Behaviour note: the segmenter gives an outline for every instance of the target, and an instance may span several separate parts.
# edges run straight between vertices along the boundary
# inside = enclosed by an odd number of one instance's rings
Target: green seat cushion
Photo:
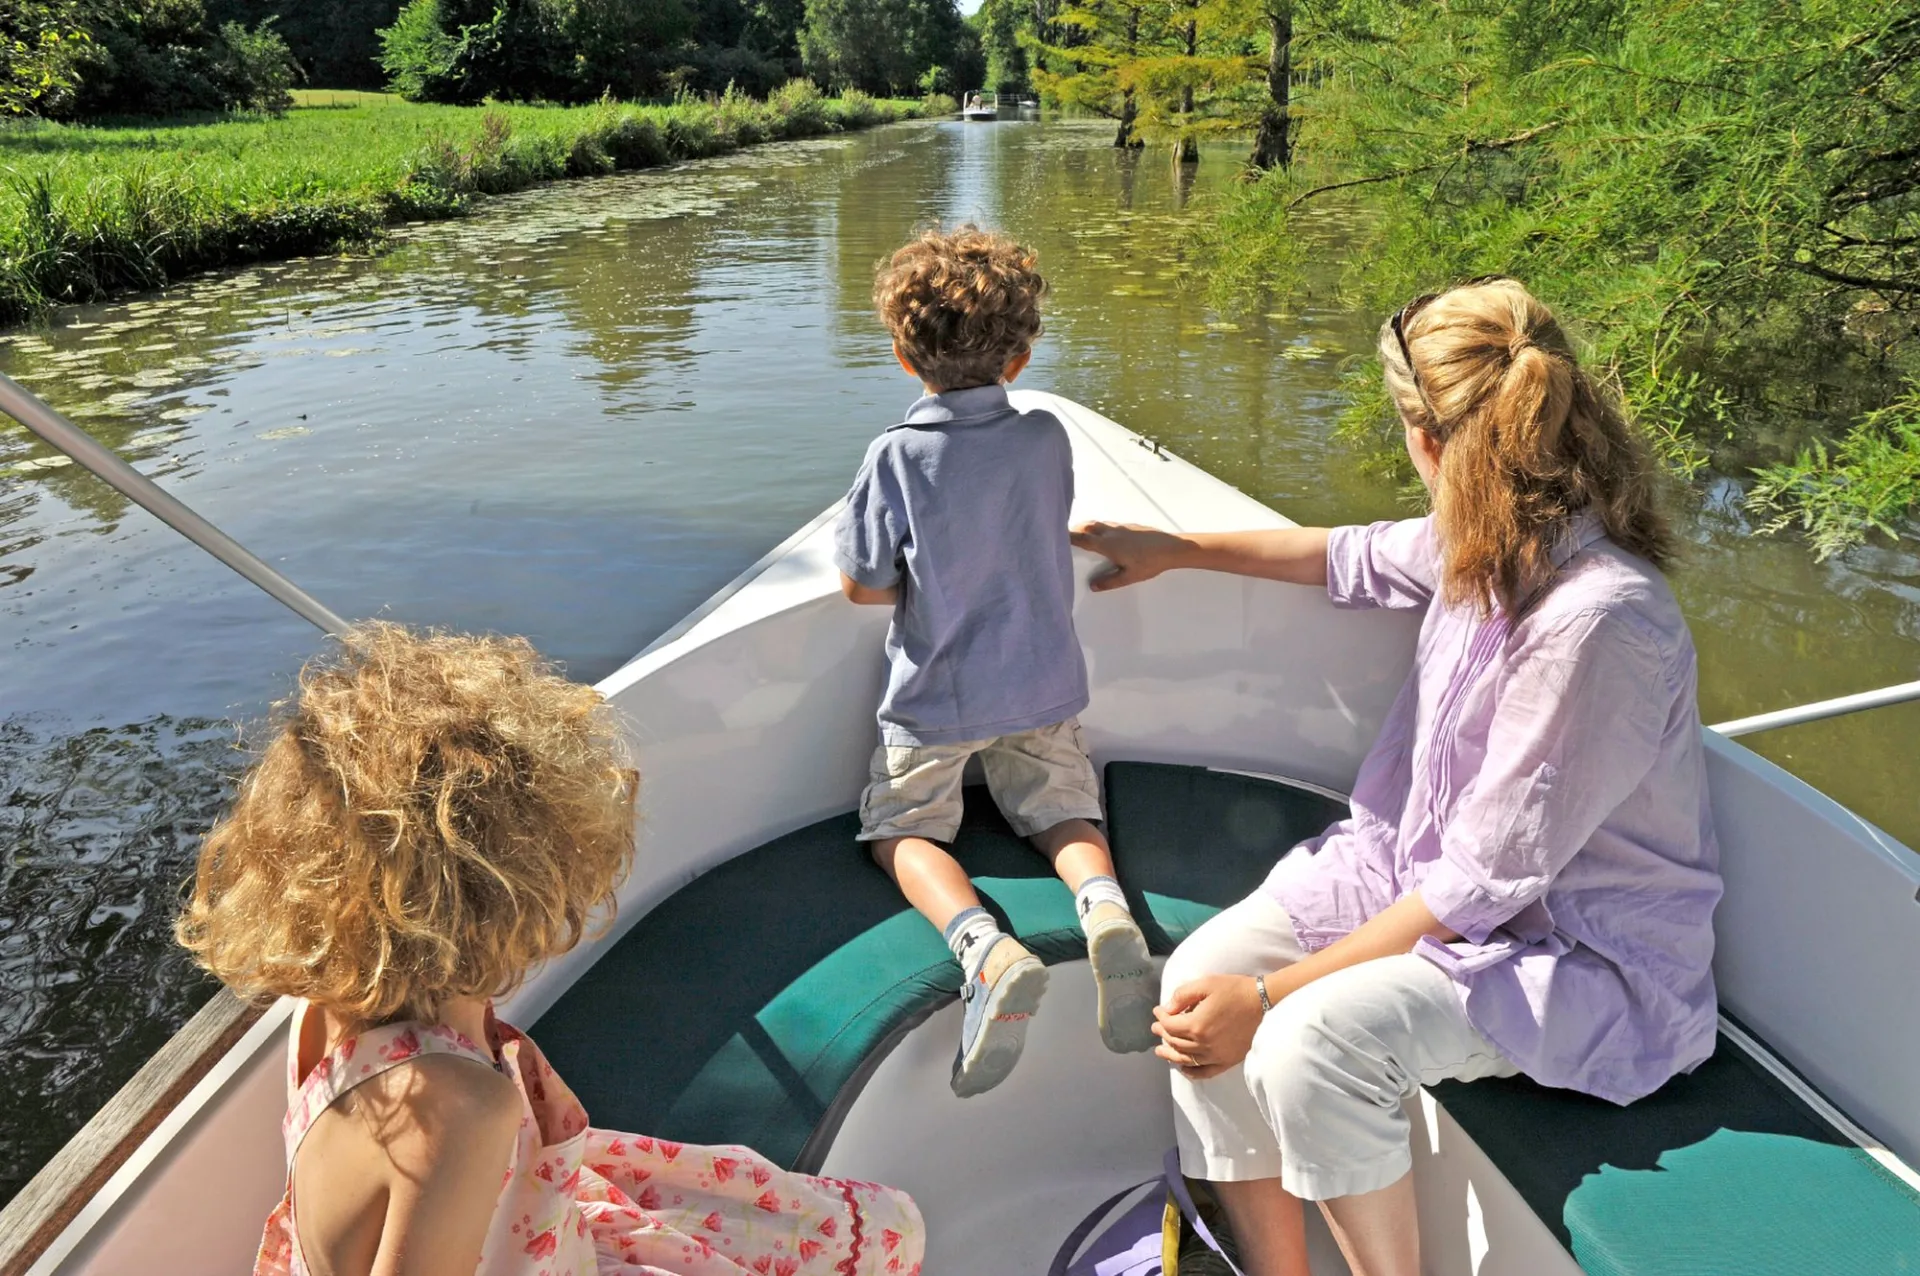
[[[1714,1273],[1743,1276],[1920,1272],[1920,1195],[1870,1157],[1724,1034],[1714,1055],[1692,1073],[1675,1078],[1654,1094],[1626,1107],[1519,1078],[1442,1083],[1429,1089],[1593,1276]]]
[[[622,938],[533,1026],[533,1034],[598,1126],[692,1142],[746,1144],[785,1165],[813,1169],[837,1125],[837,1101],[860,1080],[884,1041],[956,995],[961,975],[938,931],[913,911],[855,838],[859,820],[851,813],[807,826],[723,863],[663,901]],[[952,849],[1003,926],[1048,963],[1086,956],[1071,897],[1040,854],[1013,834],[982,789],[967,790],[965,821]]]
[[[1348,815],[1346,802],[1313,789],[1201,767],[1116,761],[1105,767],[1108,826],[1118,876],[1153,950],[1164,955],[1214,913],[1254,893],[1282,854]]]

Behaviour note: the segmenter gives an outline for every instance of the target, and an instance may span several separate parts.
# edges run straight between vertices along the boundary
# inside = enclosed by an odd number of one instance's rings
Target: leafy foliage
[[[382,60],[395,90],[414,101],[473,102],[484,99],[586,101],[608,92],[621,97],[672,96],[687,92],[771,92],[802,69],[833,86],[896,94],[912,91],[953,91],[961,79],[978,75],[977,43],[949,0],[880,0],[878,7],[843,0],[668,0],[411,0],[382,35]]]
[[[985,0],[968,21],[979,38],[985,62],[981,86],[995,93],[1024,94],[1033,90],[1027,44],[1033,29],[1033,9],[1021,0]]]
[[[0,12],[0,115],[52,114],[67,108],[78,83],[78,67],[91,41],[79,0],[17,0]]]
[[[1294,66],[1295,163],[1229,196],[1205,234],[1217,300],[1227,305],[1297,288],[1301,276],[1290,226],[1335,202],[1364,209],[1346,288],[1356,302],[1384,314],[1415,294],[1486,272],[1518,274],[1566,315],[1675,471],[1692,476],[1710,463],[1723,472],[1798,454],[1790,469],[1835,482],[1765,482],[1753,497],[1761,509],[1791,508],[1826,546],[1897,525],[1900,482],[1873,483],[1911,438],[1872,414],[1895,401],[1920,357],[1913,340],[1920,303],[1920,152],[1911,123],[1920,111],[1920,3],[1909,0],[1529,0],[1506,6],[1425,6],[1370,0],[1307,15]],[[1358,400],[1344,427],[1351,437],[1386,441],[1388,425]],[[1840,493],[1871,491],[1872,517],[1848,521]],[[1811,441],[1823,436],[1848,440],[1829,452]]]
[[[333,88],[374,89],[385,86],[385,77],[379,64],[380,42],[378,32],[393,23],[404,0],[205,0],[209,18],[216,23],[234,21],[253,26],[271,20],[298,63],[308,84]]]
[[[25,0],[0,11],[0,113],[37,115],[53,118],[240,110],[285,111],[297,71],[288,48],[268,22],[255,27],[211,21],[199,0]]]
[[[1772,465],[1760,471],[1748,499],[1749,508],[1772,516],[1762,529],[1774,533],[1795,526],[1805,532],[1817,558],[1823,559],[1861,542],[1874,530],[1898,538],[1897,520],[1920,505],[1920,385],[1912,385],[1901,398],[1860,418],[1830,453],[1824,443],[1817,440],[1790,462]]]

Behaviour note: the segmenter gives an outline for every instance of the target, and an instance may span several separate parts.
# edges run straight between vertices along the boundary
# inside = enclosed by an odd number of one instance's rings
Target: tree
[[[1116,120],[1115,148],[1129,148],[1145,144],[1135,128],[1138,114],[1137,86],[1123,75],[1123,69],[1136,65],[1142,56],[1173,38],[1163,18],[1165,6],[1152,0],[1081,0],[1066,5],[1052,15],[1053,42],[1034,41],[1046,65],[1034,68],[1033,79],[1040,90],[1061,104]]]
[[[799,34],[806,21],[806,0],[753,0],[748,9],[748,20],[741,38],[742,45],[781,60],[792,74],[798,75],[802,68],[799,46]]]
[[[208,19],[217,23],[233,21],[252,26],[273,19],[275,31],[284,39],[309,85],[328,88],[377,89],[386,83],[380,63],[380,30],[394,24],[404,0],[207,0]]]
[[[1032,38],[1034,19],[1032,8],[1021,0],[986,0],[969,21],[978,34],[985,60],[983,87],[997,93],[1024,94],[1033,90],[1026,42]]]
[[[638,96],[656,87],[675,50],[694,34],[694,16],[681,0],[559,0],[555,4],[560,46],[573,56],[568,95],[577,100],[609,94],[626,97]]]
[[[1247,131],[1255,120],[1253,80],[1259,65],[1251,55],[1255,42],[1243,0],[1076,0],[1055,13],[1052,25],[1062,34],[1056,42],[1037,45],[1052,70],[1036,71],[1034,79],[1056,100],[1117,120],[1115,145],[1168,144],[1180,162],[1198,160],[1198,142],[1204,137]]]
[[[1764,469],[1747,502],[1773,526],[1803,525],[1818,552],[1835,551],[1920,510],[1920,179],[1920,0],[1832,0],[1784,8],[1766,0],[1517,0],[1513,5],[1431,7],[1351,0],[1352,9],[1313,10],[1312,63],[1340,65],[1345,74],[1307,81],[1287,134],[1292,163],[1226,198],[1207,236],[1218,301],[1286,292],[1301,278],[1292,219],[1340,201],[1357,208],[1346,288],[1358,303],[1381,312],[1453,280],[1491,272],[1516,274],[1577,321],[1589,364],[1615,384],[1669,466],[1689,476],[1714,459],[1725,474]],[[1390,419],[1357,406],[1345,425],[1351,438],[1399,447]],[[1810,375],[1811,368],[1846,368],[1844,377]]]
[[[584,101],[609,93],[624,97],[643,96],[662,87],[672,58],[680,53],[694,29],[694,16],[681,0],[412,0],[383,34],[383,61],[396,91],[414,100],[473,102],[483,99]]]
[[[268,22],[256,27],[212,21],[199,0],[81,0],[77,3],[33,1],[20,10],[0,11],[0,42],[13,51],[0,57],[24,71],[3,73],[13,89],[1,90],[14,108],[62,119],[108,115],[157,115],[234,110],[285,111],[296,72],[290,52]],[[24,35],[31,24],[31,38],[10,37],[10,28]]]
[[[856,88],[877,94],[897,95],[915,92],[921,74],[931,67],[952,65],[963,51],[966,29],[953,0],[806,0],[806,20],[799,37],[800,52],[807,73],[837,89]]]
[[[1265,78],[1267,96],[1261,107],[1250,165],[1260,170],[1286,166],[1291,160],[1291,116],[1290,85],[1292,70],[1293,0],[1260,0],[1268,29],[1268,55]]]
[[[69,103],[78,83],[80,65],[90,39],[79,0],[21,0],[0,12],[0,115],[57,114]]]

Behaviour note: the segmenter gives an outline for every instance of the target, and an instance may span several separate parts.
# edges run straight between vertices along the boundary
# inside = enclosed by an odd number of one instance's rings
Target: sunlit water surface
[[[1231,151],[1214,152],[1184,190],[1162,156],[1114,153],[1101,126],[916,124],[501,198],[472,220],[418,229],[381,259],[311,260],[212,277],[135,303],[63,310],[47,326],[0,335],[0,371],[21,379],[342,614],[526,634],[583,680],[600,678],[843,491],[867,441],[914,397],[869,309],[872,265],[920,222],[978,217],[1036,242],[1054,287],[1047,334],[1024,381],[1087,402],[1304,522],[1395,516],[1396,498],[1328,440],[1342,360],[1366,348],[1378,319],[1310,302],[1297,315],[1220,318],[1182,285],[1181,225],[1234,165]],[[0,1201],[8,1197],[195,1007],[208,989],[170,945],[168,924],[192,855],[236,764],[234,722],[257,720],[318,642],[313,630],[18,430],[0,433],[0,849]],[[1920,660],[1920,565],[1911,545],[1868,548],[1819,567],[1792,541],[1756,539],[1725,482],[1686,513],[1689,562],[1678,578],[1703,656],[1703,709],[1709,721],[1915,677]],[[1920,705],[1759,738],[1757,747],[1913,844],[1920,844]],[[1337,217],[1317,228],[1332,261],[1343,238]]]

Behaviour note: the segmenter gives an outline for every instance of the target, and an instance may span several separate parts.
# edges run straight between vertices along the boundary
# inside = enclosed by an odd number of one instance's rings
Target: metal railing
[[[0,410],[186,537],[271,596],[329,635],[342,634],[348,623],[152,481],[12,379],[0,373]],[[1709,728],[1729,738],[1817,721],[1893,704],[1920,701],[1920,681],[1916,681],[1715,724]]]
[[[142,475],[109,449],[10,378],[0,373],[0,410],[214,557],[327,634],[339,636],[347,627],[347,622],[151,480]]]
[[[1920,700],[1920,680],[1866,692],[1811,703],[1788,709],[1751,716],[1713,725],[1711,729],[1729,738],[1836,717],[1868,709]]]

